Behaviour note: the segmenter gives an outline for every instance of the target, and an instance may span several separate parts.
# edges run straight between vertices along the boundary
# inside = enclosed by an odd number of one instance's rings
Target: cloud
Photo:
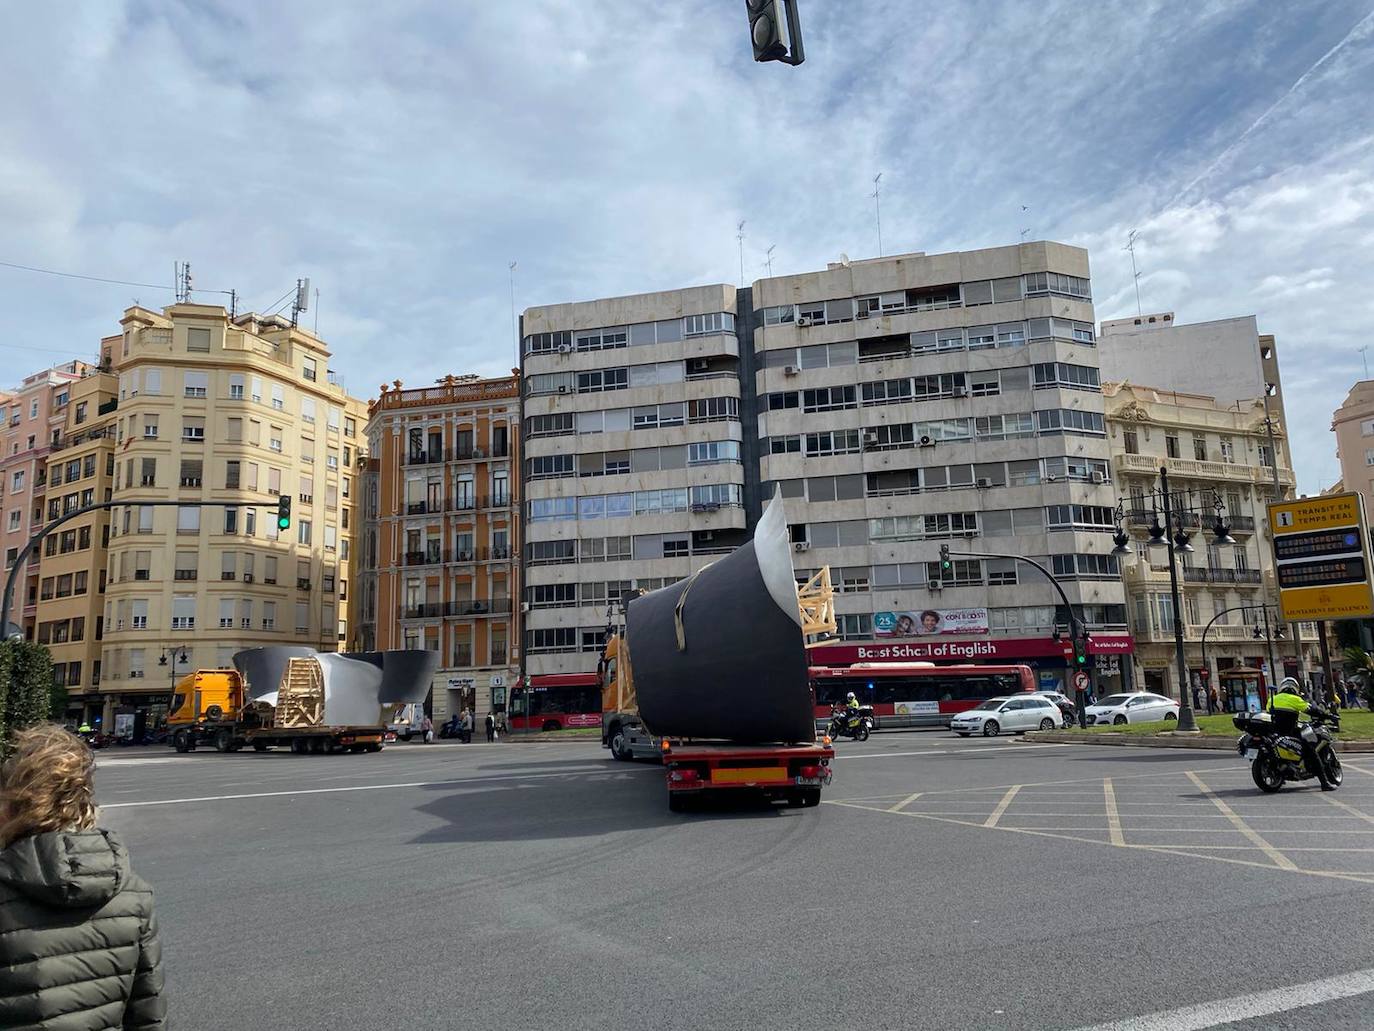
[[[1242,1],[1201,4],[976,1],[952,6],[885,0],[803,3],[808,59],[799,69],[752,62],[742,4],[730,2],[403,0],[383,5],[253,0],[80,0],[68,5],[29,5],[0,42],[0,131],[9,144],[0,163],[0,259],[170,286],[173,260],[190,260],[208,301],[233,287],[251,308],[266,305],[307,274],[320,291],[319,324],[351,389],[366,396],[382,381],[429,382],[450,372],[501,373],[513,360],[508,262],[515,259],[517,306],[739,279],[735,223],[746,218],[745,279],[760,277],[768,246],[781,275],[877,251],[871,177],[881,171],[884,250],[952,250],[1015,242],[1021,233],[1089,245],[1100,318],[1135,311],[1126,234],[1138,228],[1142,302],[1192,320],[1253,312],[1280,338],[1305,490],[1334,477],[1326,418],[1358,369],[1357,347],[1369,318],[1372,111],[1365,98],[1374,79],[1366,0]],[[15,368],[37,367],[59,348],[89,355],[130,302],[165,303],[170,293],[50,279],[0,269],[0,354]]]

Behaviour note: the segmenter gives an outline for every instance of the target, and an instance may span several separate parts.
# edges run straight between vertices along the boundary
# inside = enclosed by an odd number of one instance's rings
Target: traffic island
[[[1025,740],[1043,743],[1082,744],[1194,749],[1235,750],[1240,733],[1234,728],[1230,714],[1197,717],[1199,732],[1187,733],[1174,731],[1172,721],[1079,728],[1075,727],[1053,731],[1032,731],[1024,734]],[[1374,714],[1364,710],[1346,710],[1341,712],[1342,726],[1335,739],[1337,750],[1347,752],[1374,752]]]

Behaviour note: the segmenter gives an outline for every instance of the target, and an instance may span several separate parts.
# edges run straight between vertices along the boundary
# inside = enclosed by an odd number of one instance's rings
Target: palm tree
[[[1360,687],[1360,692],[1365,701],[1367,706],[1374,710],[1374,655],[1358,647],[1350,647],[1345,649],[1344,655],[1347,666],[1352,667],[1352,671]]]

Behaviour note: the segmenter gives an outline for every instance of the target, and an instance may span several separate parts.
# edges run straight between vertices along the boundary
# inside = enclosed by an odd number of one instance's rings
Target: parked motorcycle
[[[1332,742],[1332,731],[1340,729],[1340,714],[1314,710],[1309,713],[1310,723],[1300,725],[1295,735],[1279,733],[1270,713],[1241,712],[1233,717],[1233,724],[1243,732],[1238,742],[1238,754],[1251,760],[1252,777],[1257,787],[1265,793],[1277,793],[1285,782],[1295,782],[1317,777],[1317,771],[1309,768],[1304,761],[1300,736],[1315,747],[1318,760],[1324,764],[1326,776],[1331,785],[1339,787],[1343,779],[1341,764]]]
[[[862,706],[852,712],[846,706],[836,705],[831,709],[828,733],[833,740],[843,736],[862,741],[866,740],[876,725],[872,706]]]

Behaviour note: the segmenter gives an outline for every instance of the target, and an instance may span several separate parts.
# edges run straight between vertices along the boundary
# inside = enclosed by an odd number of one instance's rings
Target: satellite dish
[[[841,265],[845,267],[850,267],[850,259],[847,253],[841,252],[839,259]]]

